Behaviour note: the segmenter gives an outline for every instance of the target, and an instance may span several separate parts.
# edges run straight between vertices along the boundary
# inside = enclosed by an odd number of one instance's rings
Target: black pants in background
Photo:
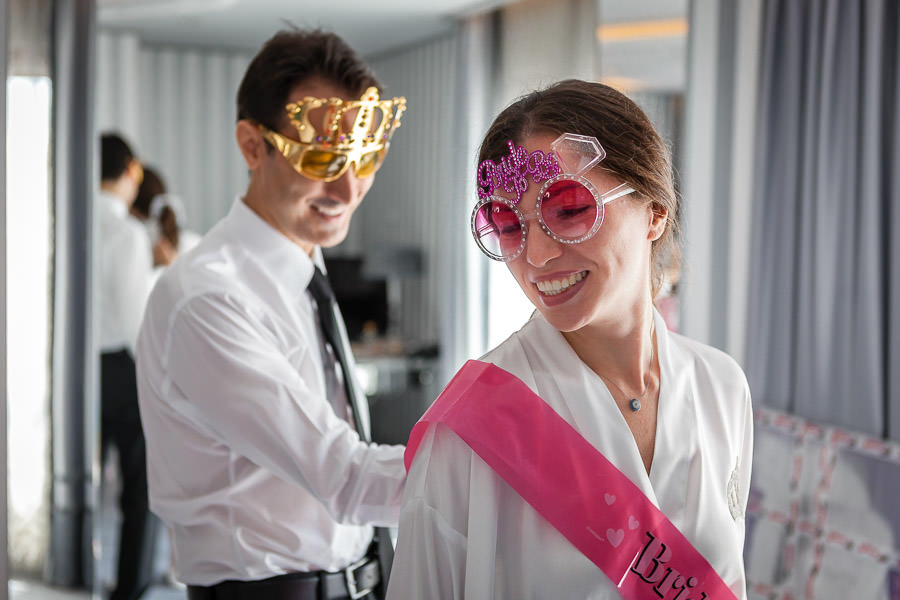
[[[122,485],[122,491],[119,503],[122,518],[119,545],[116,587],[109,600],[138,600],[152,583],[153,573],[154,545],[159,522],[149,511],[147,482],[145,441],[139,415],[135,366],[134,360],[126,350],[101,354],[101,439],[104,459],[111,444],[117,448]]]

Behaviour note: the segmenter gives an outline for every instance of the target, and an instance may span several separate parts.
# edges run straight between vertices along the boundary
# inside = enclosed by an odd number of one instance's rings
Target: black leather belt
[[[261,580],[248,581],[228,580],[209,586],[188,586],[188,600],[336,600],[349,598],[355,600],[365,598],[375,590],[381,580],[378,559],[366,557],[339,572],[322,571],[307,573],[290,573]]]

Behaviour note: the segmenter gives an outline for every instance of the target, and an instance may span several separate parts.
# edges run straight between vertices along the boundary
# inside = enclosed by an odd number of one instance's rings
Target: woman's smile
[[[568,301],[581,291],[590,272],[584,271],[574,271],[567,274],[555,274],[535,280],[533,284],[538,292],[537,296],[540,302],[546,307],[552,307],[560,305]]]

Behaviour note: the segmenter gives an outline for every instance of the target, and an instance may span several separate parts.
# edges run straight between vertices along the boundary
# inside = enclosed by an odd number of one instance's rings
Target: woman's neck
[[[641,394],[648,386],[648,382],[658,381],[658,364],[655,358],[655,344],[654,317],[652,306],[649,302],[613,321],[592,324],[576,331],[562,333],[564,337],[582,361],[596,373],[628,394]]]

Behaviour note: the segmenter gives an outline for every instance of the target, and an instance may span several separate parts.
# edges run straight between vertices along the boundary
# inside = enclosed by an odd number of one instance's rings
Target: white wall
[[[389,94],[407,96],[408,107],[403,126],[394,138],[390,155],[354,222],[349,248],[366,253],[391,244],[420,246],[425,255],[425,272],[421,280],[404,282],[401,330],[406,339],[441,343],[441,384],[468,358],[479,355],[485,350],[484,301],[483,283],[485,263],[469,236],[468,214],[475,202],[474,171],[475,154],[489,111],[490,72],[493,63],[492,22],[488,16],[474,16],[462,21],[453,33],[370,61]]]
[[[240,80],[252,55],[244,52],[145,45],[132,33],[100,30],[97,42],[97,109],[96,120],[98,133],[112,129],[122,133],[145,164],[158,170],[166,182],[170,193],[180,196],[185,204],[188,227],[203,233],[225,215],[237,195],[244,191],[247,181],[246,168],[234,142],[235,100]]]
[[[445,204],[460,201],[455,192],[458,188],[454,166],[453,144],[455,101],[458,74],[454,66],[459,50],[459,42],[457,36],[445,36],[369,62],[386,88],[384,96],[401,95],[407,97],[407,108],[384,165],[376,177],[373,187],[354,218],[352,244],[365,255],[383,248],[398,246],[419,247],[424,254],[425,271],[421,279],[403,281],[401,327],[404,337],[437,342],[439,331],[438,314],[440,262],[444,228],[459,225],[443,222]]]

